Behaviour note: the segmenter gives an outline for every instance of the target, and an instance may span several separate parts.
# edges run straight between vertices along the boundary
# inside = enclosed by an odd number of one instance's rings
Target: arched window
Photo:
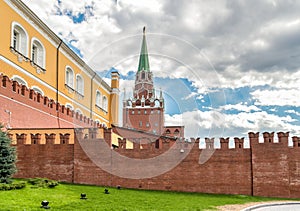
[[[24,85],[28,87],[28,85],[26,81],[22,78],[19,76],[14,76],[16,75],[12,76],[12,78],[10,78],[14,81],[17,81],[20,85]]]
[[[31,50],[31,61],[38,65],[39,66],[43,68],[45,68],[45,49],[41,42],[38,39],[34,38],[32,39]]]
[[[27,57],[28,55],[28,35],[25,29],[19,24],[15,22],[12,23],[11,41],[11,47],[12,47],[17,51]]]
[[[74,72],[71,67],[67,66],[65,72],[65,84],[69,87],[73,89],[74,87]]]
[[[74,111],[80,115],[83,115],[83,112],[78,108]]]
[[[106,96],[105,96],[103,96],[103,103],[102,101],[103,105],[103,108],[106,112],[107,110],[108,105],[107,98]]]
[[[65,107],[70,109],[73,110],[74,110],[74,108],[70,103],[66,103],[65,106]]]
[[[155,107],[160,107],[160,103],[159,100],[155,100],[154,105],[155,103]]]
[[[40,88],[36,86],[32,86],[32,90],[33,90],[37,93],[41,93],[39,94],[44,95],[44,93]]]
[[[76,90],[79,94],[84,95],[84,82],[83,78],[79,75],[77,75],[76,78]]]
[[[170,130],[168,128],[165,133],[168,134],[170,134]]]
[[[83,115],[82,111],[78,108],[75,110],[75,117],[81,121],[83,120]]]
[[[96,105],[100,107],[101,107],[101,92],[97,90],[96,93]]]

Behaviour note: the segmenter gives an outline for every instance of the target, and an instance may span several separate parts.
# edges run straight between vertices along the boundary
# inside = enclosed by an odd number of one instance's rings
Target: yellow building
[[[57,104],[63,105],[79,114],[99,123],[109,127],[113,124],[118,124],[119,86],[119,74],[115,72],[111,74],[112,80],[110,86],[102,79],[78,56],[44,23],[20,0],[2,0],[0,3],[0,31],[1,35],[0,44],[0,73],[36,92],[51,99]],[[2,123],[1,116],[5,116],[4,111],[0,111],[0,120]]]

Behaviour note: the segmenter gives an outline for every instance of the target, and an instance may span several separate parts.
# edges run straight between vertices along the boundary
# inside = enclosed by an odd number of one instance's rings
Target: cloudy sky
[[[123,90],[125,86],[127,98],[132,90],[142,38],[142,28],[146,26],[148,50],[150,55],[150,67],[155,77],[155,84],[157,91],[162,90],[166,101],[166,109],[165,120],[167,125],[185,125],[186,137],[202,137],[246,137],[249,131],[259,132],[290,131],[291,136],[300,135],[300,13],[300,1],[255,0],[243,1],[192,0],[188,1],[170,0],[82,0],[78,1],[68,0],[23,0],[35,13],[97,72],[105,79],[113,68],[121,73],[121,98],[124,94]]]

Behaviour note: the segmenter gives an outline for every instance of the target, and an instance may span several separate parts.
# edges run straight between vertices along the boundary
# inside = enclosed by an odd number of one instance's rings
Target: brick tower
[[[132,97],[127,100],[124,94],[123,107],[123,127],[136,129],[154,133],[157,134],[162,134],[164,129],[164,101],[161,90],[157,98],[156,95],[154,86],[153,81],[153,75],[150,69],[150,65],[148,55],[146,39],[145,28],[144,26],[143,31],[143,37],[141,51],[140,53],[138,69],[136,75],[135,84]]]

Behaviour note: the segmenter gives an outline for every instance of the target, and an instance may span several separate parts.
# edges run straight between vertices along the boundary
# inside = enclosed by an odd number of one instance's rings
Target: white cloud
[[[281,89],[279,90],[256,90],[253,92],[251,94],[256,101],[255,104],[258,105],[263,105],[270,106],[268,105],[288,106],[292,105],[295,106],[300,106],[299,92],[300,90],[298,89]]]
[[[129,9],[133,11],[134,12],[141,10],[142,10],[146,12],[151,12],[158,13],[161,11],[162,7],[161,1],[155,0],[153,0],[150,2],[146,0],[138,0],[140,1],[132,0],[127,0],[125,1],[121,0],[117,0],[117,3],[120,5],[121,9]]]
[[[194,97],[198,95],[197,94],[196,92],[192,92],[187,96],[186,96],[181,100],[186,100]],[[202,99],[201,95],[200,98],[201,99]]]
[[[220,107],[221,110],[234,110],[246,112],[256,111],[260,111],[261,109],[254,105],[247,106],[247,105],[240,103],[239,104],[231,105],[233,104],[228,104]]]
[[[217,111],[208,111],[204,112],[197,110],[196,111],[192,111],[184,112],[183,113],[178,115],[178,114],[171,116],[167,114],[165,114],[165,124],[168,125],[184,125],[185,127],[185,136],[188,137],[195,137],[196,135],[207,136],[218,136],[222,135],[224,123],[225,123],[223,114]]]
[[[259,111],[251,113],[245,112],[241,112],[237,114],[225,114],[214,111],[194,111],[190,112],[184,112],[183,114],[170,116],[171,115],[165,115],[165,119],[166,125],[185,125],[185,133],[187,137],[193,137],[198,136],[203,137],[226,137],[247,136],[247,132],[265,132],[263,131],[272,132],[278,132],[282,131],[285,132],[289,131],[291,134],[296,135],[300,134],[300,126],[293,124],[296,120],[288,116],[281,117],[274,114],[270,114],[265,111]],[[188,119],[190,121],[185,121]]]
[[[295,114],[299,116],[300,116],[300,112],[298,112],[294,110],[286,110],[285,113]]]

